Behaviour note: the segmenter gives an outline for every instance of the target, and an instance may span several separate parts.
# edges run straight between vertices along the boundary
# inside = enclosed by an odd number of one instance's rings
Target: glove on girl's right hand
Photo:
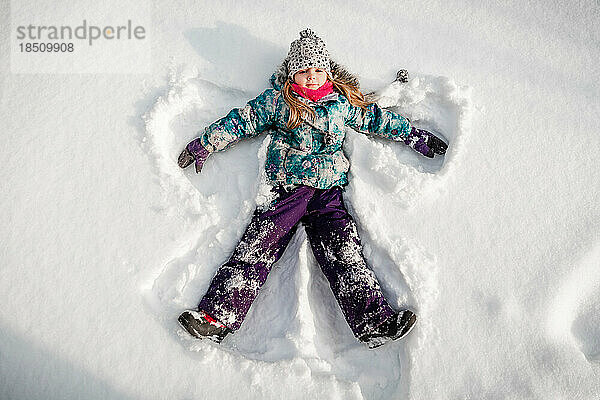
[[[445,154],[448,147],[448,145],[443,141],[436,136],[430,133],[430,136],[427,143],[428,147],[436,154],[440,155],[444,155]]]
[[[412,127],[410,134],[405,140],[405,144],[412,148],[423,155],[429,158],[433,158],[435,154],[442,155],[446,152],[448,145],[432,133],[425,130]]]
[[[200,173],[201,170],[204,163],[210,154],[204,147],[201,142],[199,137],[188,144],[178,157],[178,164],[180,168],[185,168],[189,166],[193,162],[195,162],[195,167],[196,173]]]

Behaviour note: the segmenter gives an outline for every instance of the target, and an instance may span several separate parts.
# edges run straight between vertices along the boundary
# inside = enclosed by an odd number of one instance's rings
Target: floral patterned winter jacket
[[[325,96],[315,103],[303,97],[298,98],[313,107],[316,115],[313,120],[306,120],[293,130],[287,127],[289,108],[284,99],[274,74],[271,80],[274,87],[266,90],[247,103],[245,107],[233,109],[228,115],[218,120],[206,128],[200,138],[202,146],[211,153],[223,150],[241,139],[255,136],[264,133],[270,134],[272,138],[267,150],[266,167],[267,176],[274,184],[293,185],[305,185],[321,189],[326,189],[347,184],[347,174],[350,165],[342,149],[347,126],[361,133],[370,134],[397,141],[406,141],[411,131],[411,124],[406,118],[373,104],[369,105],[366,110],[352,105],[344,95],[335,92]],[[332,72],[336,73],[335,67]]]

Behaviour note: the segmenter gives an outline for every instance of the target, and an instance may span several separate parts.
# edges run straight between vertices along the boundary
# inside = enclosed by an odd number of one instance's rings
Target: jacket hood
[[[359,87],[359,81],[358,77],[351,73],[343,66],[335,61],[331,60],[331,72],[332,78],[354,86]],[[288,78],[288,73],[287,60],[284,60],[279,66],[270,78],[270,83],[275,90],[281,90],[285,82]]]

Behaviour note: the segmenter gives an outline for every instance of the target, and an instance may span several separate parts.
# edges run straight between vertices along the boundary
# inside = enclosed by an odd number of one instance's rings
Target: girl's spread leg
[[[229,261],[219,268],[211,283],[207,292],[199,304],[199,308],[227,326],[231,330],[237,330],[240,326],[257,295],[273,265],[282,255],[296,229],[298,223],[306,211],[308,203],[316,189],[305,186],[300,186],[290,191],[276,189],[279,197],[274,204],[265,211],[257,209],[254,214],[252,219]]]
[[[343,204],[341,187],[325,190],[318,190],[309,204],[307,214],[302,221],[306,224],[306,231],[315,256],[323,271],[350,327],[357,338],[363,337],[391,318],[395,318],[397,313],[391,308],[383,294],[379,283],[374,273],[368,266],[362,254],[362,247],[355,223]]]

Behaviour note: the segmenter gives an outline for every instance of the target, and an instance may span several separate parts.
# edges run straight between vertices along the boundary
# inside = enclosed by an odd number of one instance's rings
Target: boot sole
[[[179,325],[183,328],[191,335],[196,338],[201,339],[205,336],[200,335],[199,332],[194,329],[193,325],[196,323],[194,318],[190,315],[187,313],[183,313],[178,317],[178,321]]]
[[[211,333],[206,330],[206,324],[199,324],[196,318],[188,312],[183,312],[178,318],[178,322],[182,328],[184,328],[189,334],[195,338],[200,339],[209,339],[217,343],[221,343],[224,338],[230,331],[226,329],[222,332],[215,332]]]
[[[403,338],[404,337],[410,333],[414,327],[417,319],[415,314],[411,312],[412,314],[404,325],[400,333],[394,340]]]
[[[361,340],[371,349],[379,347],[389,342],[404,338],[406,336],[410,333],[416,324],[417,319],[416,314],[409,311],[404,312],[410,312],[411,314],[404,323],[402,328],[398,334],[394,336],[383,337],[375,338],[371,338],[367,341]],[[401,321],[404,319],[402,317]]]

